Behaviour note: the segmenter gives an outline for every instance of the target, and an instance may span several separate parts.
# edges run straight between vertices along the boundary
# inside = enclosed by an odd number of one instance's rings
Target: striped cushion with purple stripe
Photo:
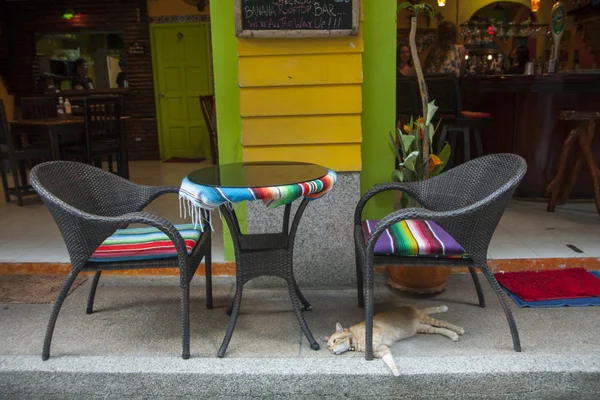
[[[173,258],[178,256],[177,251],[172,241],[161,231],[153,227],[145,227],[143,228],[132,228],[120,229],[108,238],[98,247],[89,260],[93,262],[140,261],[161,258]],[[174,226],[184,239],[188,255],[191,253],[200,237],[201,233],[198,226],[195,229],[194,224],[179,224]]]
[[[375,253],[382,254],[389,254],[405,256],[436,257],[442,257],[455,258],[468,257],[460,244],[438,225],[434,222],[430,221],[416,220],[405,220],[397,223],[386,230],[379,238],[374,249]],[[362,221],[362,229],[365,242],[379,221],[377,220]]]

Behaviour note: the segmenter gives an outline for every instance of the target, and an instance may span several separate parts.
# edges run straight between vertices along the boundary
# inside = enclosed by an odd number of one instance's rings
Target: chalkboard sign
[[[236,36],[243,37],[315,37],[338,36],[354,36],[358,34],[359,16],[360,7],[359,0],[235,0],[235,19]]]

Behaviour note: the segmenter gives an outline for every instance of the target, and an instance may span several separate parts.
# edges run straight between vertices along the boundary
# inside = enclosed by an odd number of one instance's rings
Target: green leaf
[[[411,135],[407,135],[400,133],[399,135],[400,137],[402,146],[403,154],[408,154],[408,153],[411,149],[411,145],[412,145],[415,139],[415,137]]]
[[[397,10],[398,14],[399,13],[405,9],[412,9],[413,5],[413,4],[407,1],[404,2],[398,5]]]
[[[389,132],[390,137],[392,146],[396,155],[398,161],[401,161],[406,154],[404,152],[401,154],[395,139],[391,132]]]
[[[438,156],[442,162],[442,164],[437,166],[430,174],[430,177],[436,176],[443,172],[448,162],[451,155],[451,146],[446,142],[439,155]]]
[[[427,126],[428,125],[431,123],[431,122],[435,114],[439,108],[435,103],[435,100],[434,100],[429,103],[428,102],[427,112],[427,116],[425,121]]]
[[[405,175],[403,170],[394,170],[392,173],[392,181],[397,182],[405,182]]]
[[[413,151],[406,157],[401,165],[410,170],[411,171],[415,172],[415,164],[419,155],[419,151]]]

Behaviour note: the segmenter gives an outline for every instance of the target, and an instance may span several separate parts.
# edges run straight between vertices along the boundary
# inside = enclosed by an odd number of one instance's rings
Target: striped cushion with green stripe
[[[174,245],[167,235],[156,228],[149,227],[147,228],[130,228],[117,230],[114,234],[105,240],[95,251],[89,261],[98,262],[133,261],[146,260],[160,258],[168,258],[177,257],[177,252]],[[184,239],[188,255],[193,250],[202,232],[198,229],[195,229],[193,224],[180,224],[175,226]]]
[[[378,254],[405,256],[432,257],[463,258],[468,257],[460,244],[444,230],[433,221],[415,220],[404,220],[393,225],[389,228],[380,236],[375,245],[374,252]],[[379,221],[377,220],[362,221],[362,229],[365,242]]]

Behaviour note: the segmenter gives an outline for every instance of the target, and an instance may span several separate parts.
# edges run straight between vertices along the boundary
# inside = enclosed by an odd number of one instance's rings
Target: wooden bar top
[[[590,72],[580,72],[539,75],[489,75],[467,76],[463,77],[461,81],[464,90],[476,90],[480,92],[503,92],[507,93],[522,92],[579,92],[600,91],[600,70],[586,70]]]

